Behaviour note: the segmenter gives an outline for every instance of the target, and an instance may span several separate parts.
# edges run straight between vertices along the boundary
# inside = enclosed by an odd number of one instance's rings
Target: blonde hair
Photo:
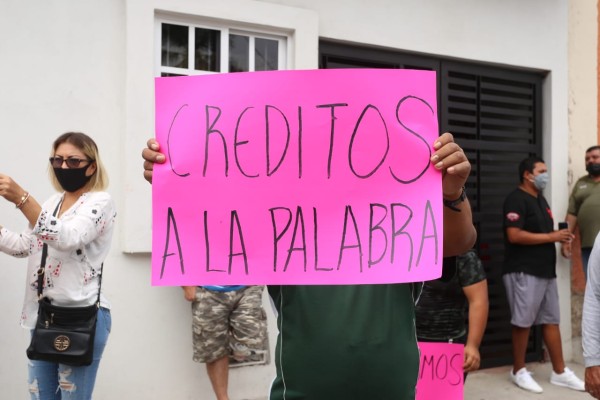
[[[51,156],[53,156],[60,145],[64,143],[68,143],[78,148],[88,159],[93,160],[90,164],[95,163],[96,165],[96,172],[91,176],[90,180],[86,185],[89,191],[102,191],[106,189],[108,185],[108,176],[104,167],[101,161],[97,145],[90,137],[83,133],[77,132],[67,132],[58,137],[53,143]],[[51,165],[49,169],[49,174],[52,185],[58,191],[62,193],[63,189],[58,181]]]

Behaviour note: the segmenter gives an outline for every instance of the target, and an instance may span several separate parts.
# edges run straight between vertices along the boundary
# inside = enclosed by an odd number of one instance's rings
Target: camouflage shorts
[[[201,287],[196,288],[196,299],[192,302],[193,352],[193,360],[197,362],[211,362],[230,354],[237,360],[242,360],[257,351],[265,351],[266,323],[266,315],[262,305],[262,298],[263,286],[249,286],[240,290],[225,292],[212,291]]]

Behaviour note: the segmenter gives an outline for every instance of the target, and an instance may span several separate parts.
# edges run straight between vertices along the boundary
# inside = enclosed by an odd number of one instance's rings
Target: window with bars
[[[160,54],[157,75],[164,76],[179,76],[226,72],[241,72],[279,70],[286,68],[287,37],[270,33],[239,30],[227,27],[197,25],[188,23],[168,21],[158,21],[157,27],[159,31],[160,45],[158,50]]]

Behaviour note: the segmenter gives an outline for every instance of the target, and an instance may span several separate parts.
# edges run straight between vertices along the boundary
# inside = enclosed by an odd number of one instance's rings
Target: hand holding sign
[[[435,74],[428,71],[388,70],[321,70],[317,71],[285,71],[157,79],[157,138],[164,153],[160,158],[156,141],[147,143],[155,148],[144,150],[146,180],[154,180],[153,233],[153,283],[162,285],[209,284],[343,284],[423,281],[439,276],[442,243],[440,170],[445,174],[444,193],[452,194],[467,177],[469,164],[449,133],[435,141],[434,155],[431,146],[437,135],[437,119],[435,111]]]
[[[433,144],[436,151],[431,158],[431,162],[434,164],[436,169],[442,170],[443,174],[443,196],[447,199],[455,199],[459,197],[461,190],[470,174],[471,166],[462,149],[454,140],[451,133],[445,133]]]
[[[144,161],[143,165],[144,171],[143,175],[146,180],[150,183],[152,183],[154,164],[157,163],[161,164],[165,162],[165,157],[160,151],[160,147],[157,141],[153,137],[147,141],[147,148],[143,149],[142,154]]]
[[[468,200],[463,195],[463,190],[471,170],[471,165],[462,149],[455,141],[451,133],[444,133],[435,143],[433,148],[437,150],[430,158],[436,169],[441,170],[443,175],[442,180],[444,200],[453,201],[457,199],[464,199],[461,203],[451,208],[444,207],[444,229],[445,237],[443,251],[445,257],[455,256],[469,249],[474,245],[477,233],[472,223],[471,209]]]

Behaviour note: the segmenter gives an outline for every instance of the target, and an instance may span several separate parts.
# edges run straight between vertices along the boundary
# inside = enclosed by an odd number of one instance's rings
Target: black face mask
[[[86,177],[86,171],[89,165],[81,168],[74,169],[68,168],[70,169],[54,168],[55,175],[62,188],[67,192],[74,192],[84,187],[91,178],[92,175]]]
[[[600,164],[596,164],[592,163],[593,164],[587,164],[586,166],[586,170],[590,175],[595,177],[600,175]]]

